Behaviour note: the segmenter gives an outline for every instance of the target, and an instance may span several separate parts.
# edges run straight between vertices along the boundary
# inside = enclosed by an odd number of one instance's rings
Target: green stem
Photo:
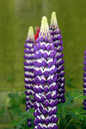
[[[60,116],[58,120],[58,126],[60,122]]]
[[[11,121],[13,121],[14,120],[7,106],[6,108]],[[16,129],[16,126],[13,127]]]
[[[7,111],[11,121],[13,121],[14,120],[7,106]]]
[[[64,129],[68,129],[67,128],[73,120],[74,119],[71,119]]]

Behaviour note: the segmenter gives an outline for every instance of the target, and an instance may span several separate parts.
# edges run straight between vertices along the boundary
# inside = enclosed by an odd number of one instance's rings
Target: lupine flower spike
[[[64,54],[62,53],[63,49],[62,43],[63,44],[61,32],[58,26],[56,15],[56,14],[54,11],[51,16],[50,31],[52,38],[52,39],[54,43],[55,49],[57,52],[56,57],[57,61],[56,62],[57,72],[58,80],[57,78],[58,92],[58,101],[59,103],[64,102],[65,102],[64,91],[65,93],[65,87],[64,89],[65,85],[65,82],[64,73],[65,75],[64,70],[64,65],[63,67],[64,62],[63,58]]]
[[[83,71],[84,69],[83,77],[84,75],[83,82],[84,80],[83,88],[84,86],[83,93],[84,91],[84,96],[86,96],[86,49],[84,53],[85,54],[84,59],[84,63],[83,61],[84,65]],[[84,99],[84,104],[83,102],[84,106],[83,109],[86,110],[86,99]]]
[[[29,27],[28,35],[26,41],[25,46],[24,44],[25,48],[24,53],[25,53],[24,58],[25,59],[24,63],[25,67],[24,65],[25,75],[24,73],[25,77],[25,81],[24,79],[25,83],[25,84],[26,92],[25,90],[26,98],[26,111],[30,111],[28,110],[33,108],[34,99],[32,99],[32,95],[34,95],[33,87],[34,85],[34,63],[33,65],[34,59],[34,41],[35,43],[34,38],[33,28],[31,27]],[[31,127],[32,126],[31,122],[31,118],[29,119],[28,120],[28,126]]]
[[[49,32],[49,27],[47,22],[47,18],[44,16],[42,19],[42,21],[39,36],[36,41],[37,43],[34,48],[35,52],[35,56],[36,60],[34,63],[34,73],[36,77],[35,80],[36,83],[34,87],[34,91],[35,93],[34,98],[35,102],[34,104],[35,112],[34,111],[35,121],[34,119],[35,128],[33,129],[58,129],[57,123],[58,119],[56,116],[57,108],[57,102],[58,104],[57,96],[57,92],[58,86],[56,85],[57,75],[56,77],[57,68],[55,67],[56,61],[56,51],[54,49],[54,42],[53,44],[52,39]]]

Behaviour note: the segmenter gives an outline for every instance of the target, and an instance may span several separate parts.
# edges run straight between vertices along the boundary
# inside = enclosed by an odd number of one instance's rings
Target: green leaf
[[[65,83],[68,87],[73,88],[74,86],[72,84],[73,78],[71,78],[67,80],[66,79]]]

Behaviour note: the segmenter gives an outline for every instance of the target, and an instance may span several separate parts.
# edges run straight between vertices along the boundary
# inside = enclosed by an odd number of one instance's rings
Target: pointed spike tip
[[[33,27],[31,25],[28,30],[28,35],[33,32]]]
[[[53,18],[56,17],[56,12],[52,12],[52,16]]]
[[[28,32],[28,38],[27,36],[28,40],[34,40],[34,33],[33,28],[34,27],[30,26]]]
[[[47,24],[47,18],[48,17],[44,16],[42,18],[42,24]]]
[[[57,23],[56,12],[52,12],[51,17],[51,25],[53,26],[57,26],[58,24]]]
[[[48,17],[44,16],[43,15],[41,23],[41,27],[40,31],[42,34],[43,35],[44,33],[45,37],[49,32],[49,28],[47,18]]]

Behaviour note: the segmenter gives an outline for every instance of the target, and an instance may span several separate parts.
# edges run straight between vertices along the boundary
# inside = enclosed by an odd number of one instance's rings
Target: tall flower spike
[[[84,90],[83,88],[84,96],[86,96],[86,49],[84,53],[85,54],[84,59],[84,63],[83,61],[84,65],[84,69],[83,67],[84,72],[83,74],[84,78],[83,76],[84,85],[83,83]],[[83,109],[86,110],[86,99],[84,99],[84,104],[83,102],[84,106]]]
[[[58,119],[56,116],[57,108],[57,102],[58,104],[57,95],[57,90],[58,86],[56,84],[57,77],[56,74],[57,68],[55,66],[56,62],[56,58],[55,57],[56,51],[54,49],[54,43],[52,42],[52,38],[50,37],[49,28],[47,20],[48,19],[44,16],[42,19],[40,32],[39,35],[38,40],[37,38],[37,43],[34,47],[35,53],[35,59],[36,59],[34,63],[34,67],[35,81],[36,83],[34,87],[34,91],[35,93],[34,97],[35,103],[34,102],[35,113],[34,111],[35,121],[34,119],[35,128],[33,129],[58,129],[57,123]]]
[[[33,65],[34,59],[34,36],[33,27],[29,27],[28,35],[26,41],[25,46],[24,44],[25,48],[24,53],[25,53],[24,58],[25,59],[24,64],[25,65],[24,68],[25,73],[24,74],[25,78],[24,82],[25,80],[25,84],[26,92],[25,90],[26,98],[26,111],[29,111],[29,109],[33,108],[34,99],[30,99],[33,97],[30,98],[30,96],[34,95],[33,87],[34,85],[34,63]],[[31,122],[31,118],[27,120],[29,128],[30,127],[32,126]]]
[[[58,91],[58,95],[57,99],[58,97],[58,102],[61,103],[61,102],[65,102],[64,91],[65,93],[64,85],[65,87],[65,80],[64,76],[65,72],[64,74],[64,68],[63,64],[64,64],[63,56],[64,56],[62,52],[63,51],[63,47],[62,44],[63,44],[61,32],[59,28],[58,29],[57,17],[56,19],[56,14],[54,11],[51,16],[50,31],[52,38],[52,39],[54,43],[55,49],[57,52],[56,57],[57,61],[56,62],[57,72],[58,80],[57,78]]]

